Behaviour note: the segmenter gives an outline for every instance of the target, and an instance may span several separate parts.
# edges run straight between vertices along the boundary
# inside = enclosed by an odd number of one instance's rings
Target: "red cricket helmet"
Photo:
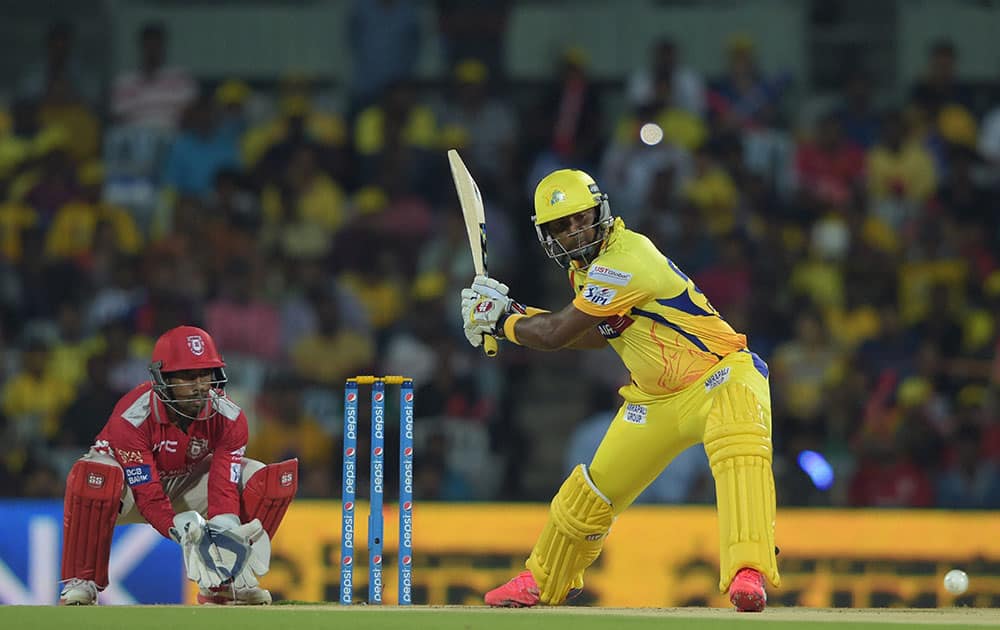
[[[203,329],[193,326],[178,326],[163,333],[157,340],[154,346],[151,363],[149,367],[155,392],[162,401],[168,404],[176,402],[169,393],[169,387],[163,375],[173,372],[189,370],[211,369],[213,373],[213,388],[223,389],[227,380],[224,369],[225,364],[211,336]]]

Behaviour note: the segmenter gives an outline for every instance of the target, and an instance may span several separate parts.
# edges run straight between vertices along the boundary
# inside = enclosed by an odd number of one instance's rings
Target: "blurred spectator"
[[[693,161],[690,153],[687,149],[668,140],[651,146],[641,141],[638,131],[646,119],[648,108],[638,110],[625,116],[618,122],[616,129],[603,154],[601,164],[601,182],[612,201],[614,214],[623,218],[628,227],[641,229],[647,219],[651,219],[655,208],[673,208],[678,203],[680,191],[687,185],[693,174]],[[663,220],[669,218],[661,215],[656,220]]]
[[[829,208],[843,205],[848,202],[856,188],[863,184],[865,172],[865,156],[863,150],[845,137],[837,117],[831,113],[821,117],[817,123],[812,137],[800,143],[795,156],[796,179],[803,202],[821,212]]]
[[[990,181],[995,187],[1000,181],[1000,105],[996,105],[986,113],[982,120],[979,133],[977,147],[979,152],[988,163],[990,167]]]
[[[100,350],[100,340],[84,328],[84,322],[80,304],[74,301],[66,300],[59,305],[56,324],[56,337],[51,348],[47,371],[54,379],[67,384],[76,390],[81,386],[85,386],[84,379],[87,373],[87,361]]]
[[[367,184],[375,182],[381,177],[387,162],[393,162],[394,176],[401,178],[398,182],[408,190],[415,189],[422,180],[427,168],[426,159],[430,151],[437,148],[439,137],[438,122],[432,109],[420,100],[414,84],[409,81],[399,81],[386,86],[379,99],[359,113],[355,121],[354,134],[354,147],[360,159],[359,174],[360,183]]]
[[[953,438],[951,463],[942,471],[937,480],[938,505],[945,508],[960,509],[1000,509],[1000,473],[995,462],[983,458],[981,454],[981,433],[978,428],[972,425],[964,425]]]
[[[930,507],[934,500],[934,492],[932,483],[925,471],[905,453],[901,451],[899,445],[885,444],[874,441],[867,445],[863,459],[850,482],[849,500],[851,506],[860,507],[900,508],[905,507]]]
[[[204,198],[211,192],[216,173],[225,168],[237,168],[239,163],[236,129],[220,125],[214,102],[209,96],[200,96],[188,107],[184,115],[182,129],[172,144],[165,163],[162,184],[167,189],[182,195]]]
[[[262,235],[264,242],[291,258],[316,257],[327,254],[333,238],[349,218],[349,211],[342,188],[320,169],[315,151],[307,145],[302,145],[292,154],[285,168],[283,177],[277,184],[264,188],[261,198],[264,222]]]
[[[928,51],[927,64],[923,74],[912,87],[910,96],[912,101],[921,107],[933,118],[937,116],[939,110],[945,105],[957,104],[970,109],[973,105],[971,92],[968,86],[959,81],[957,76],[958,54],[953,41],[942,39],[933,43]]]
[[[346,122],[340,114],[319,109],[313,102],[312,87],[309,81],[299,75],[289,75],[282,79],[278,97],[279,112],[277,117],[265,121],[249,128],[243,136],[241,144],[242,163],[263,182],[273,182],[281,177],[292,155],[307,146],[315,153],[321,168],[336,180],[345,180],[352,176],[353,168],[348,162],[349,134]]]
[[[871,77],[863,71],[853,71],[847,81],[843,91],[843,102],[834,114],[837,119],[846,138],[866,151],[872,147],[880,137],[881,115],[874,109]]]
[[[773,126],[780,121],[782,97],[789,80],[784,76],[773,79],[767,78],[757,65],[754,41],[746,35],[738,34],[730,37],[727,46],[728,65],[725,75],[710,82],[707,100],[710,115],[723,130],[750,129]]]
[[[588,73],[586,55],[581,48],[572,47],[564,50],[560,59],[554,87],[549,92],[544,103],[544,120],[551,133],[549,149],[565,163],[581,166],[597,164],[604,132],[600,100],[592,80]]]
[[[468,501],[476,498],[473,490],[459,472],[449,465],[447,455],[450,449],[447,436],[443,431],[436,431],[428,436],[420,451],[422,466],[415,466],[414,475],[414,498],[418,500],[437,501]]]
[[[714,238],[733,231],[737,224],[736,212],[739,201],[739,192],[732,178],[716,158],[715,147],[703,146],[694,152],[693,171],[690,179],[685,182],[681,191],[683,198],[699,211],[703,228]]]
[[[282,357],[280,315],[278,309],[263,298],[257,280],[259,273],[255,259],[234,259],[227,267],[219,296],[208,301],[205,306],[205,322],[207,328],[214,331],[214,337],[223,355],[233,353],[271,362]]]
[[[49,226],[58,210],[66,204],[76,199],[80,193],[74,161],[68,150],[71,141],[67,131],[60,127],[50,128],[40,135],[36,142],[39,155],[38,169],[22,175],[20,183],[27,189],[22,199],[38,212],[43,226]]]
[[[626,91],[630,104],[634,107],[645,107],[657,100],[658,85],[664,85],[671,96],[672,105],[698,117],[705,116],[705,88],[703,78],[696,70],[680,62],[680,55],[676,42],[669,39],[660,39],[651,47],[648,65],[632,71],[627,80]]]
[[[351,111],[358,112],[376,100],[383,91],[393,84],[413,78],[416,65],[420,57],[422,38],[417,5],[403,0],[353,0],[347,22],[346,38],[350,48],[352,67],[350,87]]]
[[[114,257],[110,266],[111,274],[96,285],[99,286],[90,302],[85,317],[88,330],[97,330],[109,322],[119,319],[129,321],[133,318],[137,309],[145,300],[146,290],[140,283],[140,259],[135,256],[123,256]]]
[[[104,347],[103,355],[107,361],[107,383],[117,398],[149,378],[148,357],[152,349],[152,342],[150,338],[132,334],[130,327],[124,320],[110,320],[101,330]]]
[[[505,49],[508,22],[513,3],[511,0],[435,0],[438,28],[445,67],[453,68],[463,60],[476,59],[485,64],[489,75],[501,80],[505,77]]]
[[[123,71],[115,78],[112,90],[110,107],[116,121],[125,124],[174,130],[180,122],[182,111],[198,96],[198,86],[185,68],[166,66],[167,58],[168,37],[165,27],[159,23],[148,23],[142,27],[137,41],[139,52],[139,67],[132,71]]]
[[[867,157],[868,173],[868,192],[874,206],[872,211],[891,226],[898,228],[906,221],[912,218],[918,209],[916,205],[925,202],[936,190],[936,177],[932,157],[924,147],[912,140],[901,112],[895,111],[886,115],[883,124],[881,141],[869,150]]]
[[[76,397],[63,414],[61,423],[63,427],[59,440],[62,445],[77,447],[79,451],[86,450],[107,422],[121,393],[109,383],[109,354],[101,353],[89,357],[86,366],[86,371],[82,386],[78,389]]]
[[[70,259],[85,268],[93,268],[96,257],[107,255],[136,255],[143,243],[143,237],[133,217],[124,208],[101,200],[101,185],[103,181],[103,169],[99,163],[89,162],[79,168],[77,178],[80,188],[77,198],[65,204],[57,211],[47,235],[45,248],[46,256],[53,260]],[[98,249],[101,225],[107,225],[111,236],[108,250]]]
[[[26,342],[21,358],[21,371],[8,379],[0,392],[0,408],[7,420],[7,434],[3,440],[39,449],[57,438],[60,428],[60,416],[73,399],[74,391],[72,386],[52,375],[47,369],[51,353],[49,343],[37,337]]]
[[[289,349],[289,356],[298,376],[308,382],[325,385],[340,385],[347,377],[362,374],[371,374],[375,359],[375,346],[370,336],[344,326],[339,305],[328,291],[318,291],[309,296],[317,316],[317,327],[315,333],[304,335]]]
[[[78,57],[73,54],[75,31],[72,24],[66,21],[55,21],[49,25],[44,40],[44,59],[28,65],[19,82],[17,92],[18,97],[37,102],[47,102],[54,91],[59,91],[66,97],[81,101],[91,107],[98,103],[99,82],[97,77],[87,72]]]
[[[300,482],[299,489],[300,497],[328,498],[332,493],[334,443],[331,437],[325,433],[320,423],[302,407],[302,383],[291,374],[279,374],[265,380],[257,404],[257,419],[252,438],[247,447],[247,453],[268,461],[280,461],[296,456],[299,460]]]
[[[821,317],[815,311],[803,310],[795,320],[795,338],[777,346],[770,364],[773,381],[775,407],[781,416],[805,424],[814,424],[820,421],[826,390],[842,369],[840,353],[831,345],[829,335],[824,331]]]
[[[485,63],[475,58],[464,58],[455,63],[452,74],[452,89],[439,117],[442,137],[448,148],[461,148],[464,160],[472,172],[476,173],[476,180],[484,195],[509,200],[515,182],[514,161],[516,154],[518,123],[514,111],[506,101],[491,94],[491,88],[496,85],[496,80]]]

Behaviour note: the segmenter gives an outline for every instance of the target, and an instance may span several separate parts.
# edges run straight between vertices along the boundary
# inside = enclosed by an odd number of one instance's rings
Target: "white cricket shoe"
[[[269,591],[260,587],[242,588],[233,588],[230,584],[214,588],[200,588],[197,598],[198,604],[231,605],[268,605],[272,603],[272,598]]]
[[[72,578],[66,583],[61,592],[59,600],[59,605],[97,605],[98,589],[96,583],[91,580],[85,580],[77,578]]]

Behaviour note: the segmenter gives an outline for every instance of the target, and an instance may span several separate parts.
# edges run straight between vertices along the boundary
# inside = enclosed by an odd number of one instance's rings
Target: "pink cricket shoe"
[[[530,571],[525,570],[506,583],[488,592],[485,596],[485,603],[492,607],[507,607],[516,608],[536,606],[539,602],[539,588]]]
[[[760,572],[751,568],[743,568],[738,571],[729,588],[729,597],[731,602],[736,608],[738,612],[761,612],[765,609],[767,599],[764,578]]]

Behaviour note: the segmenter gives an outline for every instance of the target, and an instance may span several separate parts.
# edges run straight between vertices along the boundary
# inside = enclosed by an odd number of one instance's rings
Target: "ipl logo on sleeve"
[[[583,289],[581,294],[585,300],[599,306],[607,306],[617,294],[617,290],[611,288],[593,284],[588,284]]]

